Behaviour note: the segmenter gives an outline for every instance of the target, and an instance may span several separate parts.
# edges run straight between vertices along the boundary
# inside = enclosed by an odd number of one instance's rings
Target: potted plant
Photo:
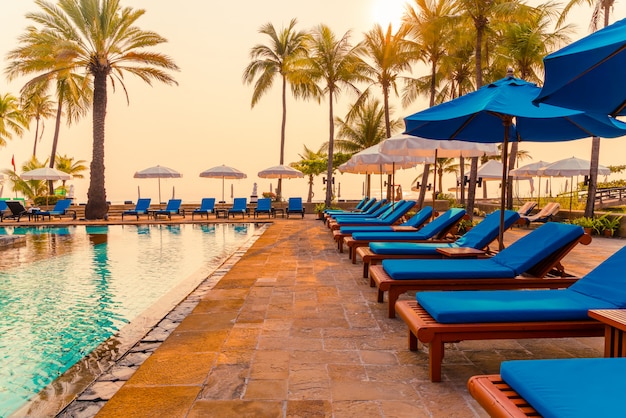
[[[620,226],[620,217],[610,217],[606,214],[597,219],[598,223],[601,224],[604,235],[609,237],[613,236]]]
[[[324,217],[323,213],[326,208],[326,206],[324,202],[319,202],[321,203],[316,204],[315,209],[316,214],[317,212],[317,218],[319,219],[323,219]]]
[[[593,231],[596,223],[594,218],[588,217],[583,217],[576,218],[572,220],[571,221],[572,224],[581,226],[585,231],[585,233],[592,234]]]
[[[471,230],[474,225],[477,224],[473,221],[468,219],[463,219],[458,223],[457,227],[457,231],[458,235],[462,235]]]

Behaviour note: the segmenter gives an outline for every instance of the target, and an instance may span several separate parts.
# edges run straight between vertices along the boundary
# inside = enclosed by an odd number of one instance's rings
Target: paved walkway
[[[473,341],[454,344],[446,353],[442,383],[431,383],[428,378],[426,351],[410,352],[407,348],[407,328],[401,320],[386,318],[387,306],[376,302],[376,293],[361,276],[361,265],[353,266],[346,255],[338,253],[328,229],[308,214],[305,219],[277,220],[200,302],[99,413],[98,417],[381,417],[482,417],[487,416],[466,391],[466,380],[474,374],[496,373],[503,359],[601,356],[603,340],[599,338],[528,340]],[[623,245],[625,240],[597,238],[589,247],[580,246],[563,260],[568,271],[584,274]],[[518,229],[506,234],[511,241],[527,230]]]

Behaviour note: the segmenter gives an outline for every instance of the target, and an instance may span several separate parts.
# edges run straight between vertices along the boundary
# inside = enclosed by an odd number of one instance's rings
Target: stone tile
[[[128,385],[146,386],[155,385],[200,385],[206,380],[206,376],[212,368],[217,358],[217,353],[181,353],[169,351],[157,351],[149,358],[146,361],[132,377],[129,381]]]
[[[283,379],[268,380],[251,378],[247,383],[245,393],[243,398],[247,400],[261,400],[268,399],[283,400],[287,399],[287,390],[288,384],[287,380]]]
[[[283,416],[283,403],[278,401],[252,401],[238,400],[236,401],[199,401],[194,404],[186,418],[201,418],[212,417],[229,418],[252,417],[279,417]]]
[[[192,386],[148,387],[134,387],[132,388],[125,386],[108,402],[98,414],[98,418],[139,417],[155,418],[168,417],[185,417],[196,398],[201,388]]]

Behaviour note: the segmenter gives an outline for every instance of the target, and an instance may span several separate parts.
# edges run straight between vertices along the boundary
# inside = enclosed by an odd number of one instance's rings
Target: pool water
[[[0,228],[0,234],[26,235],[26,244],[0,251],[0,418],[8,415],[99,345],[184,282],[189,286],[190,277],[194,279],[189,292],[258,231],[254,224],[219,224],[209,225],[172,225],[76,226],[64,228],[36,227],[16,227]]]

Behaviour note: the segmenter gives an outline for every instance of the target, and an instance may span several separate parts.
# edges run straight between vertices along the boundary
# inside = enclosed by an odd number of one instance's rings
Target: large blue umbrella
[[[504,210],[506,192],[508,140],[546,142],[565,141],[594,136],[615,137],[626,135],[626,124],[605,115],[588,114],[581,111],[543,104],[534,105],[532,101],[536,98],[540,90],[536,85],[511,76],[484,86],[476,91],[409,116],[405,118],[406,134],[435,139],[446,139],[476,142],[501,142],[503,167],[502,179],[501,205]],[[503,231],[501,227],[499,237],[501,249]]]
[[[626,19],[623,19],[559,50],[549,55],[544,58],[545,76],[544,85],[535,101],[537,103],[544,103],[592,112],[614,115],[626,115],[626,82],[624,78],[624,71],[626,67]]]

